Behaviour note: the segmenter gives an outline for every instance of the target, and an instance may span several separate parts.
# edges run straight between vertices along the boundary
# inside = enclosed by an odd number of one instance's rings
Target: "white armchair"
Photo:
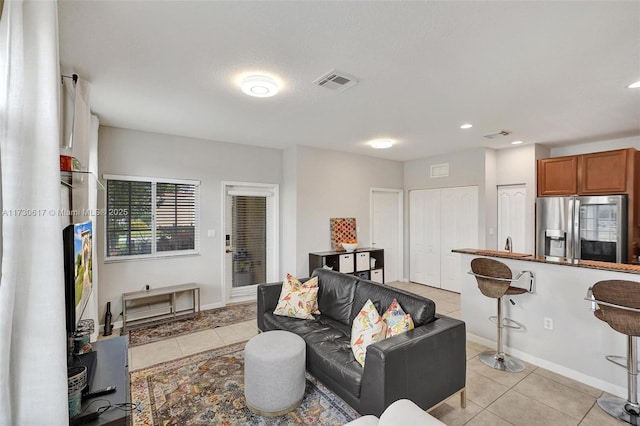
[[[410,400],[404,399],[396,401],[386,408],[379,419],[372,415],[366,415],[346,424],[345,426],[444,426],[446,425],[423,410]]]

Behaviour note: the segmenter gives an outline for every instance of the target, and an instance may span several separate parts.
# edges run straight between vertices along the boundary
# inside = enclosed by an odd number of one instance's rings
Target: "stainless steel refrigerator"
[[[545,257],[550,260],[564,260],[574,262],[581,260],[591,260],[621,263],[627,263],[627,199],[625,195],[616,195],[612,196],[579,196],[557,197],[538,197],[536,204],[536,255]]]

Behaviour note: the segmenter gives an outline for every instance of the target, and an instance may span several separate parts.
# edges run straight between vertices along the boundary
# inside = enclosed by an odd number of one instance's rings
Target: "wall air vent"
[[[350,75],[334,69],[315,80],[313,83],[323,87],[340,92],[342,92],[358,83],[358,81],[355,77]]]
[[[501,130],[501,131],[493,133],[483,135],[483,137],[490,139],[493,139],[506,136],[511,134],[512,132],[505,130]]]
[[[430,168],[430,177],[433,178],[448,177],[449,175],[449,163],[442,163],[444,164],[431,165]]]

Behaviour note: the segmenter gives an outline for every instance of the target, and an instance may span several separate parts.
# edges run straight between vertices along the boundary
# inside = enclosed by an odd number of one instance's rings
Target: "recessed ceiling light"
[[[514,141],[510,143],[513,145],[518,145],[523,143],[523,141],[517,140],[519,141]]]
[[[468,129],[472,127],[472,124],[467,123],[462,125],[459,127],[462,129]]]
[[[640,81],[638,81],[633,83],[626,87],[631,88],[640,88]]]
[[[261,75],[251,75],[243,79],[241,83],[241,89],[245,94],[256,97],[271,97],[278,93],[279,88],[276,81],[273,78]]]
[[[389,139],[377,139],[379,140],[374,140],[369,143],[370,146],[376,149],[385,149],[389,148],[393,146],[393,141]]]

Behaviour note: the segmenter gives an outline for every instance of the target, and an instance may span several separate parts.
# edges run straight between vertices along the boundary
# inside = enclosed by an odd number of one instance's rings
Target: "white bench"
[[[125,293],[122,294],[122,305],[123,325],[122,332],[126,331],[127,327],[131,327],[155,321],[162,320],[170,321],[188,314],[194,315],[200,311],[200,289],[198,284],[192,283],[184,284]],[[163,304],[169,301],[169,307],[163,305],[160,312],[147,315],[142,317],[130,318],[131,314],[127,310],[131,308],[145,304]],[[176,302],[176,294],[185,292],[190,293],[192,298],[192,305],[187,308],[177,309]]]

